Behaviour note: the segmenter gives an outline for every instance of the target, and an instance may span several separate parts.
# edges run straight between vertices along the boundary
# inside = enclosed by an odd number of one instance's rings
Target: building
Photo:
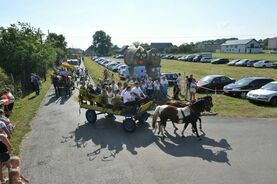
[[[164,52],[165,50],[166,49],[171,47],[174,45],[171,43],[151,43],[150,46],[151,48],[155,48],[159,50],[160,52]]]
[[[260,53],[262,50],[259,43],[256,39],[245,39],[241,40],[231,40],[227,41],[221,45],[221,52],[232,53]]]
[[[268,49],[277,50],[277,37],[272,38],[268,39]]]
[[[216,50],[221,48],[221,44],[211,41],[204,41],[202,42],[196,43],[196,50],[200,52],[215,52]]]

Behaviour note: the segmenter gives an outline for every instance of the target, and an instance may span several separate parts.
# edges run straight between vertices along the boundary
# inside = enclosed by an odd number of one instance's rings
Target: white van
[[[120,73],[120,79],[124,80],[130,78],[136,78],[136,79],[144,77],[146,74],[146,70],[145,66],[134,66],[136,67],[127,66],[126,68],[121,70]]]

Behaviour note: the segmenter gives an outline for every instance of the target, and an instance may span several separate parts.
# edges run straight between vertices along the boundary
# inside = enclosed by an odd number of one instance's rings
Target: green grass
[[[187,75],[193,74],[197,81],[198,80],[207,75],[217,74],[221,74],[236,79],[253,76],[268,77],[272,78],[277,80],[277,69],[263,69],[244,67],[233,67],[225,65],[216,65],[200,63],[180,62],[172,60],[162,60],[161,67],[162,72],[172,72],[181,73],[183,77]],[[241,99],[223,95],[224,94],[213,94],[214,102],[214,106],[213,111],[219,113],[219,116],[230,117],[254,117],[258,118],[277,117],[277,108],[269,106],[260,106],[250,103],[246,100]],[[89,70],[92,76],[96,75],[98,78],[102,79],[104,67],[101,66],[96,63],[91,62],[90,58],[86,58],[85,63]],[[202,95],[197,94],[198,97]],[[172,94],[171,90],[169,94]]]
[[[237,59],[244,59],[261,60],[265,60],[277,62],[277,54],[270,54],[266,53],[256,54],[245,54],[229,53],[213,53],[212,56],[216,58],[220,58]]]
[[[48,73],[47,79],[48,80],[44,82],[43,81],[39,97],[34,94],[36,93],[32,93],[28,95],[21,99],[15,101],[15,103],[13,113],[10,118],[16,127],[16,128],[12,135],[11,142],[11,143],[13,147],[13,154],[15,155],[19,155],[20,151],[20,145],[24,137],[31,129],[31,125],[30,123],[32,119],[36,114],[39,107],[51,84],[50,76]]]
[[[277,80],[277,69],[263,69],[244,67],[235,67],[224,65],[217,65],[200,63],[182,62],[175,61],[171,60],[162,60],[161,68],[162,72],[172,72],[181,73],[183,76],[193,74],[197,81],[198,80],[206,75],[219,74],[228,76],[235,79],[238,79],[251,76],[268,77]],[[215,107],[212,109],[216,112],[221,116],[236,117],[260,117],[258,118],[267,117],[277,117],[277,108],[268,106],[258,106],[250,103],[246,100],[241,99],[227,96],[220,94],[216,94],[218,95],[213,95]]]
[[[95,62],[92,62],[91,58],[87,57],[85,57],[84,60],[84,64],[89,73],[92,78],[92,80],[96,83],[101,83],[103,80],[103,75],[105,67],[104,67],[100,65]],[[114,75],[114,79],[117,81],[119,81],[119,75],[118,77],[117,73],[109,71],[109,75],[110,77],[113,73]]]

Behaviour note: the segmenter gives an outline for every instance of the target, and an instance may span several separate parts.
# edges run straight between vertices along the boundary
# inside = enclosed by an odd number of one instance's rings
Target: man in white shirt
[[[130,104],[131,106],[131,103],[128,102],[134,102],[135,100],[132,94],[131,95],[132,91],[131,93],[131,88],[129,85],[123,95],[123,102],[125,105],[129,105]]]
[[[134,93],[135,97],[136,95],[136,100],[139,100],[145,97],[145,95],[141,89],[139,85],[139,81],[138,83],[136,80],[135,85],[132,89],[131,92]]]
[[[169,85],[168,81],[164,75],[160,81],[160,83],[162,87],[162,92],[165,98],[167,97],[168,91],[168,85]]]

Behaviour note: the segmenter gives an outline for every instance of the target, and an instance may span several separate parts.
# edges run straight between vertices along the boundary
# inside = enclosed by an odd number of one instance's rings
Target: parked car
[[[200,61],[202,57],[201,55],[196,55],[193,59],[192,61],[195,62],[200,62]]]
[[[119,54],[115,56],[116,59],[120,59],[125,57],[124,56],[123,54]]]
[[[260,61],[259,61],[255,63],[254,62],[254,67],[257,68],[269,68],[273,67],[273,62],[271,62],[266,60],[262,60]]]
[[[223,75],[209,75],[200,79],[197,83],[197,92],[201,93],[202,92],[207,92],[205,93],[212,92],[212,90],[222,90],[225,85],[235,82],[235,80],[230,78]]]
[[[246,77],[248,78],[243,78],[239,80],[234,83],[229,84],[225,86],[224,87],[223,89],[224,93],[230,95],[235,96],[239,96],[243,98],[245,98],[247,93],[252,90],[258,89],[264,85],[268,83],[273,81],[273,79],[261,77]]]
[[[277,62],[274,62],[273,64],[273,68],[277,69]]]
[[[253,64],[259,61],[260,60],[249,60],[247,63],[247,67],[253,67],[255,65]]]
[[[234,66],[237,62],[241,61],[238,59],[234,59],[236,60],[233,60],[226,64],[229,66]]]
[[[184,61],[186,56],[182,56],[177,59],[180,61]]]
[[[260,101],[269,103],[273,106],[277,106],[277,81],[273,81],[275,82],[271,82],[263,86],[259,89],[255,90],[253,90],[247,93],[247,99],[251,101]]]
[[[217,58],[219,59],[214,59],[210,62],[213,64],[225,64],[229,62],[229,59],[223,58]]]
[[[189,57],[188,55],[187,61],[192,62],[194,57],[197,55],[190,55]]]
[[[172,73],[171,72],[167,73],[161,73],[161,76],[165,76],[168,81],[169,85],[173,85],[173,82],[177,80],[178,76],[176,73]]]
[[[200,62],[205,63],[210,63],[212,60],[212,58],[206,57],[202,57],[200,61]]]
[[[249,60],[248,59],[245,59],[241,60],[235,63],[235,66],[247,66],[247,64]]]

